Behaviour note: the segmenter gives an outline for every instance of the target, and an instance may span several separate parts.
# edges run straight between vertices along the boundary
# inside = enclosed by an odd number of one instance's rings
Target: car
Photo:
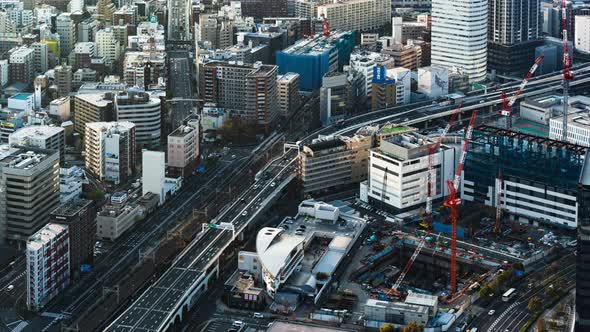
[[[254,318],[260,319],[264,318],[264,315],[260,313],[256,312],[253,315]]]
[[[494,311],[493,309],[489,311],[488,314],[489,315],[491,316],[495,314],[495,309]]]
[[[232,155],[231,158],[236,158],[236,155]]]
[[[275,187],[276,185],[275,181],[274,183],[273,181],[270,185],[271,187]]]
[[[242,327],[244,324],[244,322],[239,320],[237,320],[233,322],[232,326],[237,327]]]
[[[242,216],[247,216],[248,212],[247,214],[247,211],[244,211],[242,214]]]
[[[7,288],[8,291],[12,291],[14,289],[14,285],[9,285]]]

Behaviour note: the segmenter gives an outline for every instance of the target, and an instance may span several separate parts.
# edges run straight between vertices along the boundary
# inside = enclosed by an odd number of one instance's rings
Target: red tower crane
[[[323,13],[320,15],[322,19],[323,35],[326,36],[330,36],[330,25],[328,21],[327,21],[324,13]]]
[[[447,184],[450,193],[448,198],[443,205],[451,209],[451,214],[451,272],[450,270],[451,278],[451,288],[450,295],[455,294],[457,290],[456,271],[456,253],[457,231],[458,209],[462,202],[461,198],[458,197],[458,193],[460,182],[465,160],[467,155],[469,143],[471,139],[476,117],[476,111],[473,111],[466,133],[464,141],[461,155],[454,179],[453,181],[447,179]]]
[[[561,0],[562,18],[562,28],[563,50],[564,51],[563,58],[563,67],[562,71],[563,79],[563,112],[562,135],[562,141],[567,141],[568,110],[569,81],[573,79],[574,76],[571,70],[572,65],[572,61],[569,52],[568,38],[567,19],[567,4],[566,0]]]
[[[522,92],[526,86],[541,62],[544,58],[544,54],[541,54],[535,61],[530,69],[525,76],[518,89],[512,97],[508,101],[505,92],[501,96],[503,104],[503,108],[500,112],[500,116],[501,115],[508,117],[507,121],[508,123],[507,127],[511,129],[512,123],[512,111],[511,109],[516,100]]]
[[[433,180],[434,176],[433,171],[434,155],[441,145],[444,138],[454,124],[455,121],[462,108],[463,102],[461,102],[456,110],[453,112],[449,121],[435,144],[429,146],[428,159],[427,186],[426,209],[426,216],[427,228],[430,229],[432,225],[432,207],[433,185]]]

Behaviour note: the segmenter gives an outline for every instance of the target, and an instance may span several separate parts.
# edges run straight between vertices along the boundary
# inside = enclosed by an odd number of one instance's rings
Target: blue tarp
[[[451,225],[449,224],[443,224],[439,222],[434,222],[433,224],[433,228],[436,233],[443,233],[449,235],[451,235]],[[464,229],[459,227],[457,227],[457,237],[460,238],[464,238]]]

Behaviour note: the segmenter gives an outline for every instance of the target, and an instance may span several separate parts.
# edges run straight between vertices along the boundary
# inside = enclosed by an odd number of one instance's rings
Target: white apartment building
[[[143,150],[142,155],[142,195],[146,195],[149,192],[159,195],[159,199],[160,205],[164,203],[165,199],[165,161],[166,157],[164,152],[156,151]]]
[[[378,205],[394,211],[403,211],[416,208],[425,204],[428,190],[427,182],[428,170],[428,147],[435,143],[426,136],[415,133],[404,133],[382,140],[380,147],[371,149],[369,163],[369,176],[366,182],[361,183],[360,197],[362,201]],[[455,167],[455,149],[443,145],[434,153],[433,164],[433,201],[449,194],[445,181],[453,179]]]
[[[120,49],[120,43],[116,40],[116,36],[113,30],[109,28],[101,30],[97,32],[95,37],[96,41],[97,49],[97,54],[99,57],[103,57],[106,64],[112,64],[119,59],[121,50]]]
[[[117,184],[126,182],[135,169],[135,125],[130,122],[92,122],[86,124],[84,139],[85,139],[85,162],[86,170],[101,180]]]
[[[136,145],[140,148],[156,148],[160,146],[162,112],[159,98],[156,98],[145,92],[134,89],[130,89],[127,93],[119,93],[115,98],[115,112],[117,121],[125,121],[134,123],[136,127]]]
[[[183,125],[178,128],[168,135],[167,140],[168,163],[167,164],[169,172],[175,176],[181,176],[185,177],[191,174],[199,158],[200,137],[198,120],[191,125]]]
[[[435,98],[441,96],[447,95],[449,92],[449,76],[447,68],[439,66],[429,66],[429,67],[418,68],[418,90],[426,95],[430,98]]]
[[[60,202],[62,205],[70,201],[75,200],[80,198],[82,193],[82,184],[88,184],[88,181],[85,175],[85,172],[83,168],[77,166],[73,166],[69,168],[60,168],[60,177],[59,181],[60,185]]]
[[[26,246],[27,270],[27,280],[25,283],[27,290],[27,305],[29,310],[36,311],[40,310],[52,299],[69,285],[70,277],[70,247],[69,234],[67,225],[50,223],[28,238]]]
[[[34,64],[35,72],[41,74],[45,73],[48,69],[48,44],[36,42],[30,45],[34,50]]]
[[[9,64],[8,60],[0,60],[0,86],[2,86],[2,87],[8,84],[9,80]]]
[[[411,77],[412,73],[409,69],[402,67],[397,67],[392,69],[387,69],[386,73],[387,77],[396,81],[397,89],[402,89],[401,97],[396,100],[396,105],[402,104],[406,104],[411,102]]]
[[[391,23],[391,1],[387,0],[345,0],[341,1],[324,4],[317,5],[317,18],[325,17],[330,24],[330,29],[334,30],[349,31],[361,31],[361,32],[378,30]]]
[[[575,38],[574,42],[576,50],[583,53],[590,53],[590,16],[586,16],[576,15],[575,18]]]
[[[432,26],[431,49],[431,64],[449,68],[455,67],[462,68],[469,77],[470,82],[480,82],[486,78],[487,62],[487,45],[488,1],[484,0],[432,0]]]

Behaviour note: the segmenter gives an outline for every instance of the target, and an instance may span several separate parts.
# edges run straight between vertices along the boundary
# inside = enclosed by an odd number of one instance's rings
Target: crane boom
[[[428,227],[430,228],[432,221],[432,199],[433,193],[432,193],[434,184],[433,183],[434,176],[433,172],[434,154],[439,148],[443,140],[454,124],[455,121],[462,108],[463,102],[461,102],[456,110],[452,114],[450,119],[446,126],[443,130],[436,143],[429,147],[428,160],[427,185],[426,212]]]
[[[392,293],[396,293],[404,279],[407,274],[411,268],[415,260],[418,256],[420,253],[426,242],[426,239],[431,232],[427,231],[426,235],[424,237],[418,244],[414,252],[408,261],[402,272],[400,274],[394,285],[392,287]]]

